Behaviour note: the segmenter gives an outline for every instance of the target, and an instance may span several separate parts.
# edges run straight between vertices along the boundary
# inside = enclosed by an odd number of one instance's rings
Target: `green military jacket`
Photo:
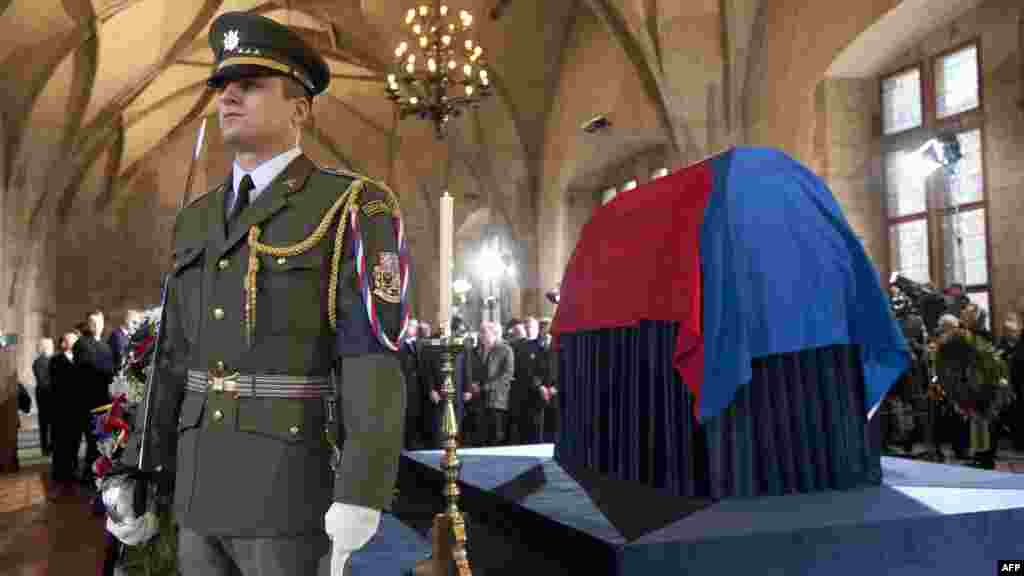
[[[280,257],[256,251],[255,306],[247,317],[245,284],[250,268],[249,229],[260,227],[259,242],[272,247],[293,246],[313,237],[328,212],[358,176],[319,169],[306,156],[298,156],[246,210],[226,233],[224,225],[225,194],[230,192],[231,180],[191,204],[176,219],[173,243],[173,265],[166,287],[158,366],[148,393],[151,415],[143,467],[175,470],[174,511],[179,523],[199,533],[248,537],[271,537],[323,532],[325,513],[333,500],[380,510],[389,506],[397,473],[405,406],[404,382],[397,356],[374,338],[357,278],[351,230],[345,225],[340,267],[332,266],[340,218],[336,218],[312,246],[302,253]],[[395,341],[402,321],[394,274],[369,272],[379,262],[395,262],[398,249],[392,213],[397,210],[382,187],[367,182],[358,199],[358,219],[372,298],[384,332]],[[321,398],[300,399],[256,396],[210,390],[198,392],[186,387],[186,376],[215,370],[273,376],[330,377],[330,391]],[[336,270],[336,331],[330,323],[331,277]],[[341,450],[340,462],[332,467],[331,437],[336,436]]]

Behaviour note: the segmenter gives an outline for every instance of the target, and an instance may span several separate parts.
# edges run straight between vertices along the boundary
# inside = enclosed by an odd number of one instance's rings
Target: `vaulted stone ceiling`
[[[561,66],[559,54],[575,3],[520,0],[498,20],[487,16],[497,6],[507,9],[508,1],[472,0],[451,3],[454,8],[467,8],[476,15],[477,36],[487,50],[497,91],[479,112],[458,122],[448,146],[438,145],[415,120],[398,123],[393,106],[383,93],[383,82],[408,4],[400,1],[314,0],[267,2],[255,0],[17,0],[0,3],[0,24],[9,36],[0,46],[1,86],[9,98],[0,107],[4,138],[2,171],[14,196],[4,206],[17,212],[8,232],[15,235],[21,227],[38,242],[58,229],[67,237],[82,216],[101,217],[112,230],[124,228],[119,215],[144,183],[146,172],[173,173],[183,183],[190,156],[182,144],[194,142],[199,120],[212,117],[214,106],[204,82],[213,62],[206,38],[210,23],[221,13],[238,9],[258,12],[289,26],[325,54],[332,73],[331,89],[316,101],[313,124],[303,136],[303,145],[321,164],[346,166],[387,181],[403,195],[413,238],[435,235],[430,197],[448,180],[462,192],[461,220],[481,209],[520,229],[525,214],[520,214],[517,198],[537,185],[546,114]],[[208,132],[203,159],[197,166],[193,194],[203,192],[227,171],[214,121]],[[148,198],[158,205],[174,206],[175,198]],[[168,223],[154,222],[154,236]],[[27,254],[12,262],[13,268],[26,261]]]
[[[330,92],[316,101],[313,125],[303,134],[303,148],[320,164],[345,165],[388,182],[402,197],[422,289],[416,307],[430,310],[436,277],[436,193],[447,185],[456,197],[460,237],[471,237],[489,222],[504,224],[521,247],[523,286],[537,295],[557,282],[575,234],[600,187],[616,182],[617,169],[647,155],[647,162],[675,168],[737,143],[779,146],[813,165],[814,89],[838,55],[866,29],[900,4],[932,10],[937,6],[968,5],[972,0],[867,0],[837,4],[815,0],[447,0],[453,8],[470,8],[494,72],[495,97],[454,124],[448,145],[435,142],[428,124],[411,119],[399,122],[383,92],[383,77],[399,37],[403,12],[415,3],[401,0],[0,0],[0,59],[3,100],[0,104],[0,238],[17,249],[0,253],[0,293],[12,310],[32,310],[51,318],[61,300],[61,318],[76,318],[87,306],[117,307],[152,303],[166,259],[173,217],[181,198],[199,123],[213,111],[204,85],[212,60],[206,38],[209,23],[228,10],[256,10],[292,27],[326,55],[333,77]],[[195,175],[192,197],[219,183],[228,170],[228,157],[212,121]],[[593,136],[579,131],[580,123],[598,113],[609,113],[613,130]]]
[[[401,2],[361,2],[357,0],[314,0],[290,2],[261,2],[254,0],[92,0],[27,0],[8,3],[0,22],[9,35],[0,49],[4,70],[18,70],[4,76],[5,92],[19,100],[5,105],[5,133],[16,136],[31,111],[33,102],[46,83],[70,71],[64,120],[73,171],[58,203],[68,212],[79,179],[105,149],[117,147],[117,176],[128,181],[147,156],[193,120],[213,111],[204,83],[213,60],[205,40],[210,22],[219,14],[231,10],[252,10],[291,26],[326,55],[333,77],[330,90],[318,103],[318,117],[344,110],[364,127],[387,135],[394,130],[393,106],[382,95],[383,80],[405,7]],[[537,155],[546,101],[545,78],[557,78],[556,44],[564,34],[570,2],[557,3],[562,9],[545,6],[545,26],[530,26],[538,15],[539,2],[520,2],[524,7],[510,14],[520,25],[495,22],[485,16],[494,3],[472,0],[465,6],[476,13],[480,37],[486,44],[501,87],[499,98],[516,104],[505,106],[527,154]],[[310,135],[349,165],[366,168],[367,160],[345,154],[344,139],[354,131],[344,122],[320,122]],[[4,159],[7,173],[12,173],[20,143],[14,140]],[[118,193],[116,189],[105,192],[99,204],[110,203]],[[505,66],[512,56],[537,65]]]

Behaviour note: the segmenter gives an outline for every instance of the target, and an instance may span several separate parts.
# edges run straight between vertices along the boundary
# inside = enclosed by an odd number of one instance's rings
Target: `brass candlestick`
[[[455,576],[472,576],[466,547],[467,541],[464,517],[458,506],[460,491],[458,484],[462,464],[457,456],[459,427],[455,407],[456,390],[454,381],[455,359],[458,352],[464,349],[463,337],[450,336],[449,326],[443,326],[442,338],[430,341],[431,346],[440,351],[441,359],[440,371],[443,382],[442,432],[443,436],[441,467],[445,478],[443,492],[447,502],[445,511],[435,516],[433,526],[432,558],[417,565],[416,575],[448,576],[453,563]]]

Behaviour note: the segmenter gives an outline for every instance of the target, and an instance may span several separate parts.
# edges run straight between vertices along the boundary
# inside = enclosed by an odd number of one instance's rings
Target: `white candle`
[[[451,304],[452,270],[451,266],[453,255],[453,216],[454,208],[453,199],[446,190],[441,198],[440,209],[440,272],[439,276],[440,290],[438,324],[447,333],[450,320]]]

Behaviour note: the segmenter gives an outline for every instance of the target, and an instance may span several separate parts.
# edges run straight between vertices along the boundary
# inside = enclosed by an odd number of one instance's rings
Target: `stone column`
[[[884,209],[884,192],[881,175],[882,164],[878,147],[874,139],[874,124],[879,113],[879,85],[875,79],[827,79],[820,84],[817,92],[815,152],[820,176],[825,179],[854,231],[861,236],[866,252],[882,276],[886,278],[890,265]]]
[[[542,317],[554,314],[554,306],[542,295],[561,282],[570,249],[568,242],[568,208],[563,192],[554,182],[543,187],[540,199],[540,207],[537,223],[537,233],[538,243],[534,252],[539,282],[538,288],[540,304],[538,311]]]

